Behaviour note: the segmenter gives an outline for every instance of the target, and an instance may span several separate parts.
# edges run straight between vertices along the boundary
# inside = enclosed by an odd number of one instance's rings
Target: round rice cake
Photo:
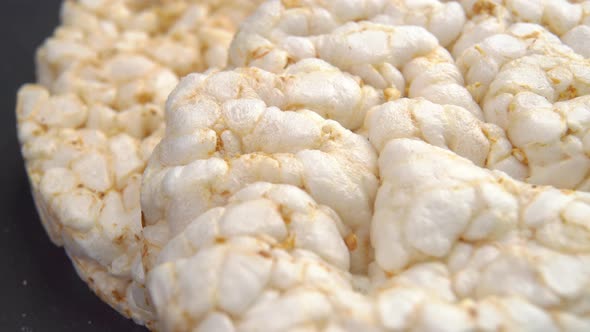
[[[79,274],[102,299],[124,315],[149,326],[152,318],[148,302],[143,298],[141,264],[141,214],[139,204],[139,190],[141,175],[148,157],[163,132],[163,107],[168,94],[185,74],[226,65],[228,46],[239,23],[260,1],[222,0],[172,0],[168,1],[118,0],[66,0],[61,9],[61,25],[37,52],[37,85],[23,85],[18,94],[17,116],[19,136],[35,202],[43,224],[54,243],[65,247]]]
[[[186,76],[166,101],[166,135],[154,150],[144,174],[141,205],[144,216],[146,285],[157,316],[158,328],[165,331],[577,331],[590,330],[590,235],[589,152],[590,140],[590,62],[542,25],[515,21],[506,29],[469,44],[462,59],[450,53],[464,26],[446,13],[451,9],[456,18],[465,17],[458,3],[434,1],[340,0],[271,0],[262,5],[241,27],[230,49],[230,62],[238,67]]]
[[[525,1],[485,1],[337,0],[270,0],[242,26],[227,56],[235,25],[255,4],[235,1],[119,1],[79,0],[64,3],[63,25],[38,52],[38,85],[25,86],[18,94],[19,135],[40,216],[53,241],[65,247],[79,274],[101,298],[137,322],[162,330],[245,331],[305,331],[458,330],[589,330],[590,249],[588,239],[588,151],[590,64],[576,42],[586,34],[586,5],[581,1],[553,13],[558,18],[581,8],[581,14],[559,26],[541,18],[531,25],[509,8]],[[224,65],[227,60],[239,69],[188,75],[169,98],[164,119],[164,103],[182,75]],[[544,11],[565,1],[543,1]],[[499,29],[487,29],[487,20],[503,24]]]

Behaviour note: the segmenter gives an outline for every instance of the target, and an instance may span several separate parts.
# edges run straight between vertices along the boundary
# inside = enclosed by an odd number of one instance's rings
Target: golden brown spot
[[[573,86],[569,85],[567,89],[559,94],[559,100],[568,100],[574,98],[578,95],[578,93],[577,89]]]
[[[122,245],[125,240],[126,240],[127,236],[126,234],[122,234],[118,236],[117,236],[114,241],[115,244],[118,245]]]
[[[473,9],[474,14],[478,15],[481,14],[487,14],[492,15],[495,9],[496,5],[496,4],[491,1],[487,0],[479,0],[474,4]]]
[[[259,59],[265,56],[272,51],[270,50],[272,49],[264,47],[266,48],[259,48],[255,50],[252,54],[252,57],[255,59]]]
[[[528,159],[524,152],[521,150],[517,148],[513,148],[512,151],[512,155],[519,161],[526,165],[528,165]]]
[[[294,249],[296,241],[295,236],[294,234],[290,234],[283,242],[278,245],[278,247],[288,250]]]
[[[296,111],[305,108],[302,104],[293,103],[285,106],[282,108],[286,111]]]
[[[195,321],[195,317],[187,312],[185,311],[184,310],[181,314],[183,318],[187,323],[187,326],[198,326],[198,322]],[[174,332],[184,332],[187,330],[184,328],[179,328],[181,329],[176,329],[172,331]]]
[[[480,54],[485,56],[486,53],[485,52],[481,47],[480,45],[476,44],[474,47],[476,51],[478,51]]]
[[[326,125],[321,128],[323,134],[327,136],[326,138],[330,140],[337,140],[341,138],[341,134],[336,128],[331,125]],[[325,118],[329,119],[330,118],[329,116],[325,116]]]
[[[143,211],[141,213],[141,222],[142,228],[145,228],[146,226],[146,222],[145,217]]]
[[[356,234],[352,233],[350,233],[344,238],[346,246],[347,246],[350,251],[353,251],[357,249],[358,245],[358,240]]]
[[[401,93],[398,89],[391,87],[393,88],[386,88],[384,91],[384,95],[386,100],[389,101],[396,100],[400,98],[401,97]]]
[[[100,199],[103,199],[105,197],[105,193],[104,192],[100,192],[97,194]]]
[[[141,104],[145,104],[148,103],[152,101],[152,96],[150,93],[146,92],[142,92],[138,94],[137,93],[136,98],[137,102]]]
[[[286,67],[287,66],[292,65],[296,63],[296,60],[292,57],[291,56],[287,57]]]
[[[523,36],[523,38],[538,38],[540,36],[540,32],[539,31],[535,31]]]
[[[142,258],[145,258],[148,254],[148,246],[149,245],[145,244],[142,246],[141,255],[142,253]]]
[[[272,256],[268,251],[262,250],[260,251],[258,251],[258,255],[259,255],[265,258],[271,258]]]
[[[283,218],[284,223],[288,225],[291,223],[291,219],[290,210],[284,206],[283,205],[279,205],[279,212]]]
[[[244,90],[244,86],[240,84],[238,87],[237,95],[238,97],[242,97]]]
[[[561,80],[557,79],[559,78],[551,77],[550,79],[553,84],[557,84],[561,83]]]
[[[227,240],[226,238],[222,237],[216,237],[215,239],[215,243],[220,244],[224,244]]]
[[[175,13],[172,6],[171,6],[167,8],[165,7],[161,8],[157,7],[154,7],[155,12],[159,19],[160,27],[163,31],[168,30],[169,27],[176,22],[178,15],[179,14]]]
[[[478,316],[478,311],[473,307],[469,307],[467,310],[467,311],[471,318],[476,319]]]
[[[156,324],[155,326],[154,322],[150,321],[148,322],[146,322],[146,327],[151,331],[156,331]]]
[[[300,0],[282,0],[281,2],[284,7],[288,9],[291,8],[293,8],[301,6],[301,4]]]
[[[559,191],[565,195],[571,195],[575,194],[575,191],[567,189],[562,189]]]
[[[475,82],[477,83],[467,85],[466,88],[472,95],[476,93],[478,91],[476,91],[481,85],[481,83],[479,82]]]
[[[113,290],[111,293],[113,297],[114,297],[117,302],[122,302],[124,300],[124,296],[121,295],[117,290]]]
[[[89,277],[88,280],[90,284],[94,284],[95,280],[91,277]]]
[[[210,23],[212,27],[223,29],[228,31],[233,30],[234,30],[234,25],[230,19],[225,17],[215,17]]]
[[[80,148],[83,144],[82,140],[78,138],[79,139],[75,139],[71,141],[70,140],[70,144],[75,148]]]
[[[514,103],[510,103],[508,106],[508,111],[511,112],[515,112],[516,110],[516,105]]]
[[[224,145],[223,141],[220,136],[217,136],[215,152],[220,152],[224,149]]]

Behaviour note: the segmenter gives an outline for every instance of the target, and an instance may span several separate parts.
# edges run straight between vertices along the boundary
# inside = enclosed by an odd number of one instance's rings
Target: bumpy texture
[[[505,130],[517,152],[528,163],[530,170],[526,181],[537,184],[549,184],[560,188],[590,190],[590,184],[587,173],[590,169],[590,160],[586,154],[590,147],[588,132],[589,125],[590,61],[574,53],[538,26],[527,24],[515,24],[505,33],[493,35],[465,51],[458,60],[459,67],[465,75],[467,87],[481,105],[487,121],[496,124]]]
[[[164,308],[162,327],[166,330],[190,330],[196,327],[186,317],[203,318],[196,328],[211,331],[230,331],[234,329],[246,331],[283,331],[301,324],[311,327],[328,320],[337,324],[356,321],[371,320],[372,313],[368,304],[352,287],[350,276],[340,272],[349,268],[349,256],[345,238],[348,233],[335,212],[325,206],[318,205],[303,191],[293,186],[258,182],[244,188],[228,199],[227,205],[211,209],[197,218],[181,233],[170,241],[159,257],[159,265],[151,275],[150,287],[157,290],[151,294],[156,308]],[[248,279],[247,283],[237,282],[236,277]],[[340,314],[343,310],[349,310],[351,317]],[[361,323],[354,328],[361,328]]]
[[[38,85],[26,85],[19,91],[17,111],[19,135],[36,203],[45,227],[55,243],[64,246],[81,276],[99,296],[119,311],[141,323],[151,324],[153,317],[143,291],[141,260],[142,233],[139,199],[141,176],[149,155],[163,133],[163,109],[166,98],[182,76],[191,72],[226,66],[228,45],[239,22],[255,8],[257,1],[197,0],[153,1],[126,0],[80,0],[64,2],[62,9],[62,24],[37,52]]]
[[[590,328],[590,196],[587,192],[590,62],[554,34],[558,27],[548,19],[532,25],[509,9],[511,4],[496,3],[495,12],[507,13],[502,28],[477,37],[462,27],[467,16],[469,29],[488,18],[454,2],[420,1],[270,1],[262,5],[241,27],[230,47],[230,62],[236,69],[188,75],[167,99],[165,137],[155,149],[144,175],[141,206],[145,216],[143,265],[149,296],[156,311],[159,329],[166,331],[480,331],[583,331]],[[575,28],[564,24],[563,34]]]
[[[587,42],[590,32],[590,1],[584,0],[466,0],[460,0],[469,20],[465,26],[462,35],[453,47],[453,54],[458,57],[466,48],[475,44],[492,35],[504,32],[511,25],[518,22],[527,22],[542,25],[554,34],[561,38],[564,43],[583,56],[590,57],[590,47]]]
[[[455,65],[452,57],[444,47],[450,45],[459,35],[465,19],[463,12],[457,3],[441,3],[437,1],[389,1],[385,0],[369,1],[276,1],[265,2],[244,24],[236,36],[230,50],[230,63],[235,66],[254,66],[277,73],[283,70],[291,63],[308,58],[318,58],[326,61],[342,70],[357,76],[366,84],[382,91],[384,99],[394,99],[405,96],[413,98],[422,97],[437,103],[458,105],[467,109],[481,119],[481,111],[464,86],[463,78]],[[351,129],[357,129],[362,121],[350,126],[344,125]]]
[[[255,3],[239,1],[201,1],[77,0],[64,3],[62,28],[38,51],[38,85],[25,86],[19,93],[19,132],[38,210],[53,241],[65,247],[81,277],[107,302],[126,315],[159,331],[590,331],[590,140],[590,65],[588,49],[590,2],[554,0],[420,0],[272,0],[263,4],[240,28],[230,46],[233,30]],[[231,67],[223,71],[209,69],[227,64]]]
[[[372,88],[363,89],[355,79],[322,61],[310,59],[291,66],[284,75],[275,75],[255,68],[209,74],[192,74],[186,77],[172,93],[167,103],[167,134],[155,151],[151,166],[145,173],[145,184],[142,196],[143,210],[148,228],[143,231],[151,249],[143,255],[149,260],[168,239],[182,231],[191,220],[213,207],[225,204],[229,196],[248,183],[263,181],[289,184],[305,188],[318,203],[328,205],[338,213],[345,225],[351,228],[351,236],[358,237],[358,249],[352,263],[353,271],[365,271],[367,263],[371,258],[368,254],[368,227],[372,212],[372,202],[377,189],[376,168],[376,154],[367,140],[342,127],[339,122],[322,118],[315,110],[322,114],[329,114],[345,123],[357,117],[357,110],[366,109],[376,103],[375,92]],[[315,81],[317,91],[327,93],[330,89],[338,96],[349,96],[334,104],[329,95],[319,96],[308,109],[300,108],[298,99],[310,80]],[[191,204],[185,203],[193,196],[200,197]],[[292,113],[281,111],[293,107]]]

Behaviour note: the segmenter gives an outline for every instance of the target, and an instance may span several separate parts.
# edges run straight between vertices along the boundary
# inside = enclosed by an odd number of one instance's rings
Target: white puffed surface
[[[205,0],[144,1],[132,0],[65,0],[62,7],[61,24],[37,52],[37,85],[26,85],[19,91],[17,110],[19,136],[35,200],[43,223],[54,243],[64,246],[81,276],[100,297],[120,312],[140,323],[149,325],[153,318],[152,310],[145,300],[141,271],[141,214],[139,202],[141,175],[152,149],[161,138],[163,131],[163,109],[166,98],[182,77],[190,72],[226,66],[228,48],[238,23],[256,6],[257,1]]]
[[[476,15],[451,2],[357,1],[309,1],[267,1],[243,24],[230,48],[231,69],[187,76],[173,92],[166,103],[167,133],[152,155],[143,179],[142,206],[146,223],[144,265],[149,293],[156,309],[160,329],[167,331],[498,331],[505,330],[580,331],[590,328],[590,236],[590,196],[586,191],[586,156],[584,141],[590,118],[588,103],[589,61],[553,34],[555,26],[519,22],[520,18],[506,19],[504,28],[459,46],[467,37],[463,17],[477,23]],[[432,25],[439,16],[450,20],[441,26]],[[457,46],[465,48],[460,56],[451,53]]]
[[[165,2],[158,14],[168,18],[184,12],[186,18],[162,22],[169,32],[154,39],[151,15],[128,15],[111,1],[79,1],[66,4],[70,24],[82,31],[94,21],[81,19],[86,10],[99,19],[111,15],[114,26],[127,26],[131,33],[119,35],[117,45],[103,48],[111,32],[108,24],[99,24],[102,33],[95,35],[66,30],[56,35],[68,42],[56,48],[49,41],[39,52],[39,76],[45,87],[29,86],[20,91],[19,132],[42,219],[54,240],[64,244],[82,277],[110,303],[122,295],[127,314],[161,331],[590,331],[590,64],[588,50],[590,2],[557,0],[336,0],[271,0],[262,4],[239,28],[230,46],[231,34],[246,8],[223,6],[201,16],[174,1]],[[219,51],[209,30],[189,28],[196,17],[211,18],[210,23],[222,32]],[[127,8],[140,11],[150,7],[130,0]],[[95,49],[104,61],[87,61]],[[146,28],[150,43],[134,33]]]

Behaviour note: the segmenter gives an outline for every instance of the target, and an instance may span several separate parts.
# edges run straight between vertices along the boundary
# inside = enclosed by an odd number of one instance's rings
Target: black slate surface
[[[118,314],[107,305],[101,302],[78,277],[62,249],[56,247],[50,242],[41,225],[33,204],[16,136],[14,108],[16,91],[21,84],[34,81],[34,51],[58,24],[60,0],[2,0],[0,8],[0,55],[2,106],[1,110],[0,173],[0,332],[102,331],[147,331]]]

